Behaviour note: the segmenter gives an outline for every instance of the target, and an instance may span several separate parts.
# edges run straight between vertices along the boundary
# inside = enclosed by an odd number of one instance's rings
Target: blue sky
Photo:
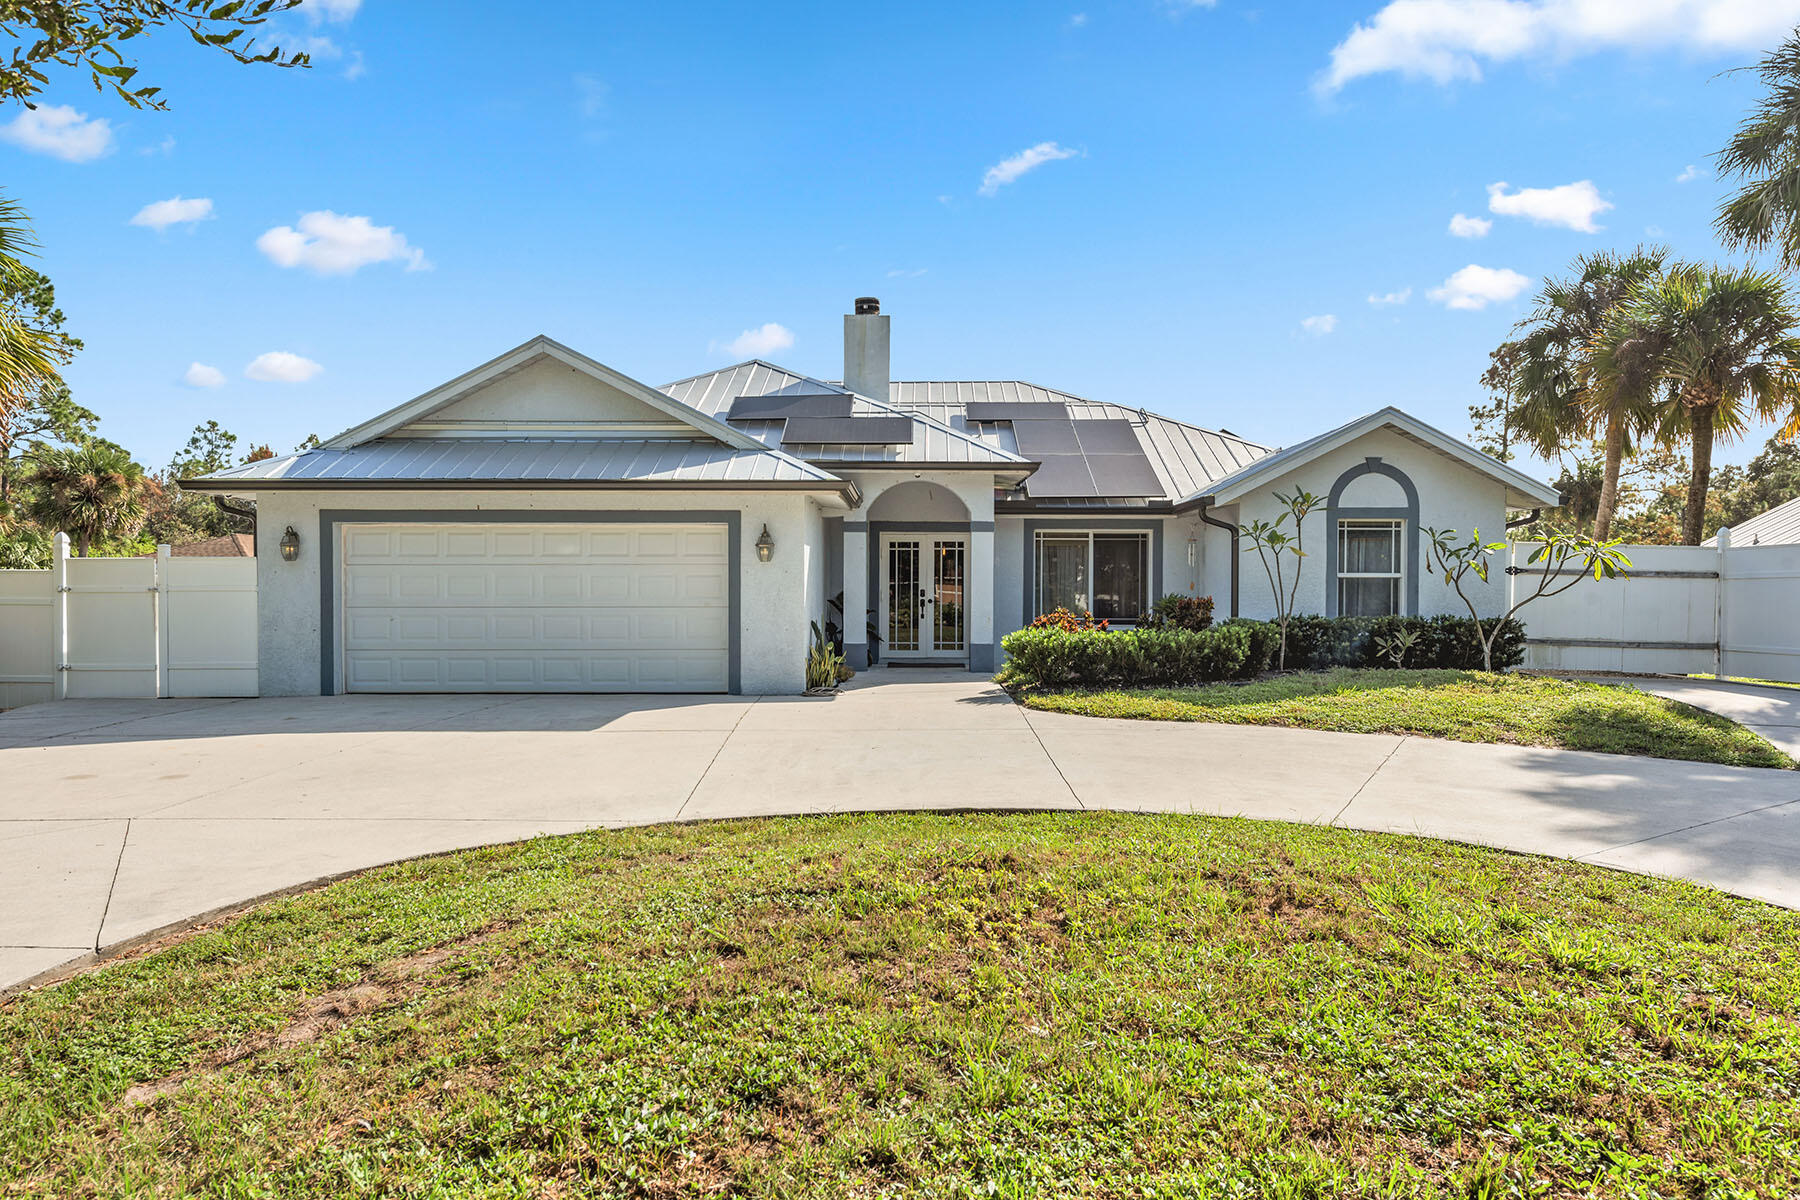
[[[1705,168],[1757,93],[1754,79],[1730,74],[1800,21],[1800,0],[1355,0],[1351,2],[822,5],[533,5],[531,22],[498,23],[490,4],[319,0],[276,25],[277,40],[323,50],[309,72],[237,65],[164,34],[144,42],[143,75],[164,86],[173,112],[133,113],[65,74],[36,115],[0,114],[7,188],[32,213],[71,328],[88,346],[68,374],[78,399],[103,415],[102,431],[157,467],[207,418],[283,451],[312,431],[327,436],[543,331],[651,384],[728,364],[743,333],[770,329],[760,355],[825,378],[840,371],[842,315],[855,295],[876,294],[894,318],[894,373],[905,378],[1022,378],[1286,444],[1390,402],[1461,435],[1487,353],[1525,310],[1534,285],[1579,252],[1659,239],[1690,258],[1718,256],[1710,225],[1720,188]],[[1479,238],[1451,235],[1455,215],[1492,223]],[[1760,436],[1721,455],[1747,459]]]

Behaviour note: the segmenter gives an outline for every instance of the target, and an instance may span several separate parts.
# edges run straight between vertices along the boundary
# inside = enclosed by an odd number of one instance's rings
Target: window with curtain
[[[1337,612],[1345,616],[1384,616],[1399,614],[1403,567],[1402,542],[1403,522],[1396,520],[1345,519],[1338,522]]]
[[[1117,621],[1134,621],[1142,618],[1149,606],[1149,533],[1063,532],[1036,534],[1036,611],[1041,614],[1062,606],[1075,612],[1091,611],[1095,617]]]

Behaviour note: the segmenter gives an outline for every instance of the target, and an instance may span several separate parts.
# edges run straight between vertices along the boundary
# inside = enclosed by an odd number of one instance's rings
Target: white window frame
[[[1344,593],[1340,583],[1347,579],[1381,579],[1393,581],[1394,604],[1391,615],[1403,615],[1405,603],[1406,572],[1406,521],[1402,518],[1370,517],[1340,517],[1332,534],[1337,540],[1337,573],[1332,585],[1335,590],[1336,612],[1345,616]],[[1388,572],[1359,572],[1345,570],[1344,565],[1348,558],[1344,535],[1345,529],[1350,526],[1366,528],[1384,527],[1392,531],[1394,571]]]
[[[1151,613],[1155,598],[1151,594],[1154,571],[1152,556],[1156,548],[1153,529],[1056,528],[1034,530],[1030,588],[1032,616],[1040,615],[1046,611],[1040,592],[1042,570],[1041,561],[1042,542],[1045,538],[1068,540],[1085,539],[1087,544],[1086,571],[1091,603],[1085,607],[1091,612],[1095,577],[1094,540],[1096,536],[1141,538],[1143,543],[1142,593],[1139,618],[1103,618],[1115,624],[1130,626],[1138,624]]]

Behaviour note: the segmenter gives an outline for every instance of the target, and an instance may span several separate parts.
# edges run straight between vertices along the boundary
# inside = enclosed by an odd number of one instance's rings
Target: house
[[[233,558],[255,558],[255,539],[253,534],[243,533],[233,533],[174,545],[170,549],[172,557]],[[151,551],[138,557],[155,557],[157,552]]]
[[[1213,594],[1221,614],[1272,615],[1273,589],[1238,526],[1278,514],[1277,493],[1302,487],[1328,499],[1305,527],[1308,553],[1296,610],[1360,614],[1456,611],[1457,599],[1421,568],[1420,529],[1432,525],[1499,535],[1509,510],[1556,505],[1555,491],[1392,407],[1278,451],[1148,411],[1016,381],[891,382],[889,317],[865,297],[845,319],[845,378],[834,383],[754,360],[653,388],[543,336],[309,450],[182,482],[182,487],[257,501],[260,688],[265,695],[446,691],[798,691],[812,623],[840,622],[851,665],[937,663],[991,671],[1000,637],[1059,604],[1130,624],[1165,592]],[[1482,602],[1498,609],[1505,583],[1497,574]]]
[[[1731,528],[1730,533],[1730,546],[1741,548],[1750,546],[1793,544],[1800,543],[1800,496],[1776,506]],[[1717,547],[1718,539],[1717,535],[1702,542],[1704,546]]]

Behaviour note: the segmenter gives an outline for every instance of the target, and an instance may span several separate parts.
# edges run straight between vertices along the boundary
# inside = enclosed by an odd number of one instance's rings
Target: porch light
[[[281,556],[284,561],[293,562],[297,560],[300,546],[300,536],[291,524],[286,530],[279,543]]]
[[[760,561],[766,563],[771,560],[774,547],[774,542],[765,523],[761,533],[755,544],[758,557]]]
[[[1197,538],[1190,534],[1186,542],[1187,564],[1192,567],[1197,565]]]

